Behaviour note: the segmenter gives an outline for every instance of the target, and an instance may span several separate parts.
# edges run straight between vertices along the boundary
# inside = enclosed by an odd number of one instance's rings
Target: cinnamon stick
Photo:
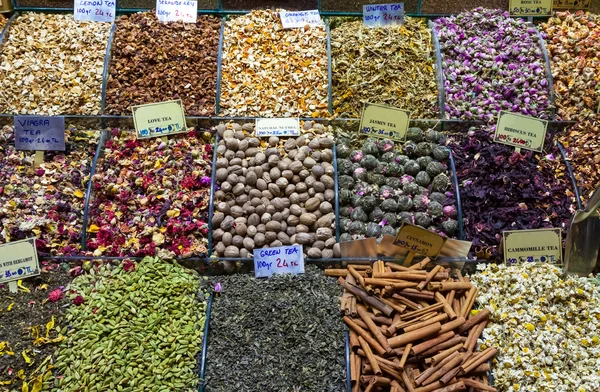
[[[372,268],[370,264],[351,264],[347,265],[347,268],[353,268],[356,270],[368,270]]]
[[[459,350],[463,347],[463,343],[459,343],[437,354],[431,358],[431,362],[434,366],[453,353],[458,351]]]
[[[430,258],[425,257],[422,261],[421,261],[407,268],[410,270],[421,270],[430,262]]]
[[[356,286],[351,285],[344,281],[343,287],[350,292],[361,299],[364,303],[369,305],[379,310],[387,316],[389,317],[393,312],[394,310],[386,304],[380,301],[375,297],[368,294],[367,292]]]
[[[467,339],[468,338],[460,336],[456,336],[451,339],[443,343],[437,345],[426,351],[421,354],[423,356],[429,356],[437,353],[443,350],[453,346],[459,343],[465,343]]]
[[[458,317],[458,318],[454,320],[447,323],[443,324],[440,333],[443,333],[454,330],[464,324],[467,321],[462,317]]]
[[[357,333],[353,330],[350,330],[349,333],[349,338],[350,346],[352,351],[355,352],[360,348],[360,343],[359,345],[358,337]]]
[[[385,298],[379,298],[383,303],[393,308],[396,312],[401,313],[406,309],[406,305],[399,305]]]
[[[415,310],[418,310],[422,308],[422,306],[399,294],[396,293],[392,295],[392,298],[411,308]]]
[[[422,290],[420,291],[415,288],[406,288],[400,291],[404,294],[412,293],[410,294],[420,295],[423,297],[428,297],[426,298],[430,300],[434,298],[435,292],[433,292],[426,290]]]
[[[398,264],[391,262],[386,262],[385,265],[393,270],[398,271],[408,271],[411,270],[407,267],[402,266]]]
[[[439,344],[449,340],[455,336],[455,332],[450,331],[436,337],[419,344],[413,347],[412,351],[414,355],[418,355],[422,353]]]
[[[402,378],[405,385],[409,392],[415,392],[415,388],[413,382],[407,374],[406,370],[401,373],[402,374]]]
[[[465,385],[471,387],[484,391],[493,392],[497,392],[496,388],[490,386],[472,379],[465,378],[461,378],[460,381],[464,382]]]
[[[440,380],[443,384],[450,384],[450,380],[455,379],[456,375],[458,374],[460,370],[460,366],[456,366],[456,367],[448,371]]]
[[[468,339],[465,345],[466,350],[471,352],[474,351],[477,341],[479,337],[483,332],[487,323],[487,321],[483,321],[474,328],[472,328],[470,332],[473,331],[473,334],[469,333],[470,341],[468,337]]]
[[[399,347],[431,335],[438,333],[441,328],[441,324],[438,322],[414,331],[413,331],[388,339],[390,346],[394,348]]]
[[[453,392],[462,391],[466,390],[466,386],[463,381],[459,381],[455,383],[433,391],[434,392]]]
[[[357,333],[358,336],[363,338],[364,340],[368,342],[371,347],[380,355],[387,353],[385,349],[363,329],[356,324],[353,320],[346,316],[343,319],[348,326]]]
[[[433,291],[440,291],[444,292],[453,290],[458,291],[462,291],[471,289],[473,287],[471,283],[467,282],[456,282],[446,281],[444,282],[432,282],[427,285],[428,290]],[[435,279],[438,280],[443,280],[441,279]]]
[[[325,269],[324,272],[325,276],[334,277],[346,277],[348,272],[348,270],[344,269]]]
[[[359,377],[358,378],[358,373],[355,367],[356,365],[356,357],[357,355],[353,352],[351,352],[350,357],[350,371],[351,385],[354,385],[357,381]]]
[[[391,383],[392,388],[394,388],[393,392],[405,392],[404,388],[397,382],[399,381],[393,380]]]
[[[418,284],[417,289],[418,291],[422,291],[433,278],[443,267],[440,265],[436,265],[426,276],[425,280],[422,281]]]
[[[389,273],[387,272],[373,273],[373,277],[375,278],[394,279],[398,279],[414,281],[423,281],[427,278],[427,274],[416,273],[412,271],[401,271],[399,272],[395,272]],[[440,281],[445,280],[449,278],[449,274],[445,272],[439,272],[433,276],[432,280]],[[428,289],[432,292],[434,290]]]
[[[404,320],[416,317],[432,311],[435,311],[439,309],[443,308],[443,304],[439,303],[437,303],[411,312],[405,313],[401,315],[401,319]]]
[[[458,355],[454,357],[440,368],[424,381],[422,383],[423,385],[427,385],[442,378],[444,376],[451,370],[460,365],[462,361],[462,355],[458,354]],[[440,381],[444,382],[443,380]]]
[[[451,321],[457,318],[456,314],[453,310],[451,306],[446,300],[444,296],[438,292],[436,292],[435,296],[435,300],[443,305],[444,312],[447,314]]]
[[[460,315],[466,319],[468,319],[468,314],[472,307],[473,302],[474,302],[477,291],[477,289],[474,285],[468,292],[465,297],[464,303],[463,303],[461,307],[461,311]]]
[[[388,343],[388,341],[382,333],[379,328],[369,316],[369,313],[363,305],[357,305],[357,310],[359,315],[368,328],[377,340],[386,351],[387,353],[391,353],[392,349]]]
[[[409,332],[434,323],[437,322],[441,322],[439,323],[446,321],[448,317],[446,314],[441,314],[423,321],[416,324],[413,324],[403,328],[404,332]]]
[[[408,343],[405,348],[402,356],[400,360],[399,366],[401,371],[404,371],[404,367],[405,365],[412,348],[412,343]]]
[[[374,356],[373,351],[372,353],[371,348],[367,342],[360,335],[359,338],[359,342],[363,351],[365,352],[367,360],[368,360],[372,368],[375,375],[381,375],[382,373],[378,363]]]
[[[425,381],[439,370],[445,365],[456,358],[457,358],[461,355],[457,352],[450,355],[446,358],[441,361],[437,364],[427,369],[419,376],[415,380],[416,384],[419,385],[423,384]]]
[[[461,334],[467,331],[476,325],[485,320],[487,321],[491,315],[491,311],[487,308],[484,308],[484,309],[480,311],[474,316],[467,321],[464,325],[459,328],[458,332]]]
[[[496,355],[497,351],[497,349],[490,347],[490,348],[486,349],[476,360],[466,367],[462,366],[461,367],[461,373],[464,374],[468,374],[480,365],[485,362],[492,358]]]

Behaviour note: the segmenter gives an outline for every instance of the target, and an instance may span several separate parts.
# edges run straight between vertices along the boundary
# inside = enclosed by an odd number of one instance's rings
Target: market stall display
[[[598,361],[600,350],[599,332],[600,328],[600,287],[599,282],[586,278],[573,277],[563,278],[561,272],[557,267],[547,264],[532,264],[528,263],[513,267],[490,264],[471,278],[479,290],[478,303],[491,311],[491,324],[483,331],[482,345],[498,347],[498,354],[493,363],[494,382],[500,390],[508,392],[554,390],[595,391],[600,389],[600,379],[598,375]]]
[[[208,283],[213,287],[219,284],[219,293],[214,299],[212,306],[206,363],[206,391],[229,392],[234,387],[237,391],[246,392],[261,390],[267,391],[296,390],[337,392],[345,389],[344,330],[343,324],[338,316],[337,289],[335,282],[323,276],[321,269],[308,264],[303,275],[276,275],[268,279],[258,279],[246,274],[212,277]]]
[[[24,13],[12,21],[4,37],[0,54],[0,113],[57,115],[68,114],[96,115],[101,112],[101,94],[105,55],[111,27],[110,23],[79,22],[74,20],[72,15],[60,14]]]
[[[211,135],[199,130],[192,130],[188,133],[171,136],[166,143],[161,138],[137,139],[133,131],[109,131],[93,178],[93,191],[89,204],[89,213],[87,229],[87,248],[95,256],[158,256],[162,258],[201,256],[207,255],[208,237],[208,212],[213,152],[213,147],[209,142]]]
[[[217,63],[221,22],[219,18],[208,16],[199,16],[196,23],[175,22],[171,23],[160,23],[153,11],[129,15],[122,15],[117,20],[112,46],[106,94],[106,112],[112,114],[131,115],[131,106],[176,99],[182,99],[186,116],[204,116],[215,115],[217,83]]]
[[[284,29],[278,12],[274,10],[256,10],[246,15],[232,16],[226,21],[223,41],[220,107],[222,115],[231,116],[297,117],[328,117],[328,84],[327,33],[324,25],[304,28]]]
[[[74,255],[80,251],[83,225],[83,211],[86,203],[85,194],[93,160],[100,134],[96,131],[66,131],[65,143],[66,151],[47,151],[44,155],[44,160],[39,167],[33,167],[35,151],[19,151],[14,148],[15,138],[13,127],[5,125],[0,131],[0,244],[35,237],[39,256]]]
[[[427,27],[424,20],[406,17],[403,25],[388,27],[372,28],[364,26],[362,20],[332,19],[331,26],[332,95],[334,113],[341,117],[360,118],[364,102],[377,103],[394,106],[411,112],[411,118],[439,118],[438,92],[436,81],[435,56],[432,41],[431,31]]]

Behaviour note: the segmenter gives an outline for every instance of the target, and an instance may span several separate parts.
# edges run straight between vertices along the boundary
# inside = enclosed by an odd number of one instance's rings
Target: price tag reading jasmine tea
[[[300,136],[300,124],[298,118],[262,118],[260,119],[256,119],[255,125],[256,135],[258,137],[268,137],[272,136],[283,137],[292,136],[296,137]]]
[[[23,240],[6,243],[0,246],[0,283],[4,283],[39,275],[40,275],[39,261],[35,244],[35,238],[32,238]]]
[[[164,22],[180,21],[190,23],[196,23],[198,2],[190,0],[156,0],[156,15],[159,21]]]
[[[301,28],[307,25],[312,26],[325,26],[321,18],[318,10],[296,11],[284,11],[280,11],[280,16],[282,24],[284,29],[295,28]]]
[[[65,151],[65,126],[64,117],[60,116],[55,117],[51,116],[14,116],[15,146],[16,150],[39,151]]]
[[[394,245],[404,248],[413,253],[429,257],[436,257],[440,252],[447,238],[440,235],[420,227],[406,223],[403,223],[398,232],[394,241]]]
[[[301,274],[305,272],[304,267],[304,259],[302,245],[287,246],[272,248],[254,249],[253,253],[255,270],[255,277],[269,277],[275,274],[283,274],[287,273],[294,274]]]
[[[135,127],[137,134],[137,138],[147,138],[168,136],[174,134],[187,132],[184,110],[180,99],[143,105],[133,106],[132,109]]]
[[[523,230],[505,231],[502,233],[503,237],[504,261],[506,265],[511,265],[523,263],[530,263],[539,262],[563,265],[562,254],[562,229],[553,228],[551,229]]]
[[[114,23],[116,11],[116,0],[74,0],[74,19],[80,21],[112,22]]]
[[[363,109],[359,130],[360,134],[372,137],[383,138],[398,141],[405,141],[410,119],[410,112],[390,106],[370,103],[365,103]]]
[[[523,148],[539,152],[542,152],[548,123],[548,121],[542,120],[533,117],[502,111],[499,115],[494,138],[494,142],[505,144],[519,148]]]
[[[363,24],[368,27],[376,27],[387,26],[402,25],[404,22],[404,3],[393,3],[389,4],[375,4],[363,5]]]
[[[509,12],[511,16],[549,16],[552,14],[553,0],[509,0]]]

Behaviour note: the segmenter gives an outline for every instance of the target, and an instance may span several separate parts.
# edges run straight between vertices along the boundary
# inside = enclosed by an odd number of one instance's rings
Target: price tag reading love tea
[[[137,138],[147,138],[168,136],[174,134],[187,132],[184,111],[181,100],[173,100],[164,102],[133,106],[132,109],[135,127],[137,134]]]
[[[156,15],[159,21],[164,22],[180,21],[190,23],[196,23],[197,17],[197,9],[198,5],[197,1],[187,0],[156,0]]]
[[[80,21],[112,22],[114,23],[116,11],[115,12],[116,4],[116,0],[74,0],[74,19]]]
[[[28,239],[7,243],[0,245],[0,283],[11,282],[17,280],[39,275],[40,271],[38,257],[35,242],[35,238]]]
[[[589,9],[591,4],[591,0],[553,0],[553,9],[572,9],[570,10],[579,9]]]
[[[363,24],[368,27],[378,27],[385,26],[402,25],[404,22],[404,3],[394,3],[390,4],[379,4],[363,5]]]
[[[295,137],[300,136],[300,123],[298,118],[263,118],[259,119],[256,119],[255,128],[257,137],[266,137],[275,136],[280,137],[293,136]]]
[[[509,0],[509,12],[511,16],[549,16],[552,14],[553,0]]]
[[[255,277],[269,277],[275,274],[283,274],[287,273],[294,274],[301,274],[305,272],[304,267],[304,257],[301,245],[286,246],[273,248],[254,249],[253,253],[255,270]]]
[[[548,123],[548,121],[542,120],[533,117],[502,111],[499,115],[494,138],[495,142],[539,152],[542,152]]]
[[[65,126],[64,117],[60,116],[56,117],[50,116],[14,116],[15,146],[16,150],[39,151],[65,151]]]
[[[280,11],[280,16],[282,24],[284,29],[293,28],[301,28],[307,25],[312,26],[325,26],[321,18],[318,10],[296,11],[287,11],[283,10],[285,11]]]
[[[563,265],[562,252],[562,236],[561,229],[551,228],[553,229],[522,230],[506,231],[502,232],[503,238],[504,260],[506,265],[525,263],[541,262]]]
[[[403,223],[398,232],[394,241],[394,245],[407,249],[409,252],[429,257],[436,257],[440,252],[447,238],[440,235],[415,225]]]
[[[372,137],[383,138],[398,141],[405,141],[406,135],[409,125],[410,119],[410,112],[390,106],[377,104],[365,103],[363,109],[359,130],[360,134]]]

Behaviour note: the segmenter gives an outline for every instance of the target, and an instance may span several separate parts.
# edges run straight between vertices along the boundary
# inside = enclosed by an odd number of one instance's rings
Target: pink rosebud
[[[57,290],[53,290],[49,295],[48,299],[52,302],[56,302],[60,300],[62,298],[63,294],[61,290],[59,289],[55,289]]]
[[[73,301],[74,304],[78,306],[79,305],[83,304],[85,302],[83,297],[80,295],[77,295]]]
[[[131,261],[126,261],[123,263],[123,267],[126,272],[129,272],[135,270],[135,263]]]
[[[355,153],[353,155],[353,161],[355,162],[359,162],[363,159],[364,155],[362,151],[358,150],[360,151],[355,151]]]

